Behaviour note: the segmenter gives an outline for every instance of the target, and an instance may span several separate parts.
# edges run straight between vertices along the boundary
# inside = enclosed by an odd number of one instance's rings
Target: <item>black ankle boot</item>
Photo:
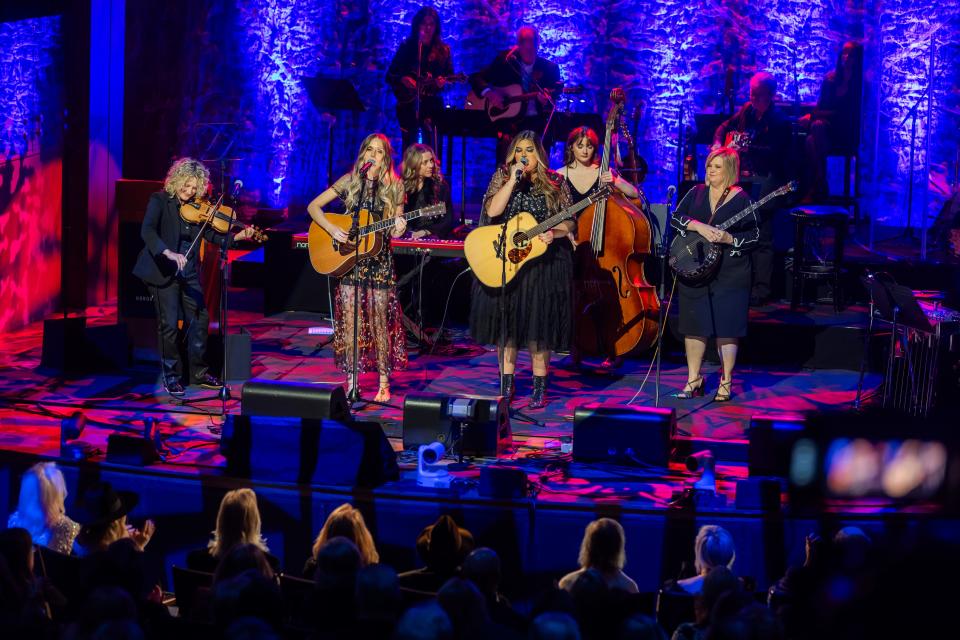
[[[538,409],[543,407],[547,404],[546,399],[547,376],[533,376],[533,388],[528,407],[532,409]]]
[[[514,378],[514,374],[501,374],[500,379],[500,395],[507,398],[508,402],[512,400],[515,393]]]

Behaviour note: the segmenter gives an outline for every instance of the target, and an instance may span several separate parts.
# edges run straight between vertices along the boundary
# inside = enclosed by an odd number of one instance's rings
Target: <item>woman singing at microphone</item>
[[[471,334],[478,343],[503,345],[499,355],[501,395],[511,399],[514,394],[514,376],[519,346],[526,345],[531,355],[533,374],[533,389],[528,408],[544,407],[550,351],[569,347],[571,336],[571,306],[572,248],[569,242],[553,242],[576,229],[574,220],[567,220],[539,236],[549,246],[545,254],[529,264],[503,292],[500,288],[488,288],[478,282],[474,284],[470,317]],[[531,131],[522,131],[511,142],[505,164],[493,176],[484,197],[480,225],[499,224],[521,212],[529,212],[540,222],[570,206],[570,191],[563,178],[545,166],[547,155],[537,135]],[[505,335],[501,335],[501,297],[506,317]]]
[[[352,170],[315,198],[307,207],[309,216],[338,242],[345,243],[349,241],[347,234],[326,219],[323,208],[336,199],[343,201],[348,212],[365,208],[378,220],[393,215],[396,219],[393,229],[384,238],[384,246],[378,254],[361,261],[340,279],[334,306],[334,350],[336,365],[349,376],[353,362],[354,336],[354,296],[359,294],[358,315],[358,363],[361,372],[376,370],[379,374],[379,386],[375,401],[385,402],[390,400],[390,374],[393,369],[403,369],[408,362],[399,304],[396,297],[394,269],[389,237],[400,237],[406,231],[406,221],[402,218],[404,198],[403,183],[393,170],[393,152],[389,141],[383,134],[373,133],[364,139]],[[352,381],[348,376],[347,389],[352,391]]]

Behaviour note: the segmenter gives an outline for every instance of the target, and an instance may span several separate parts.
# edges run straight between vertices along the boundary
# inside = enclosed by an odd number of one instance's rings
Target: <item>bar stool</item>
[[[803,300],[803,286],[807,279],[833,279],[833,302],[835,312],[839,312],[841,304],[840,276],[843,264],[844,247],[849,221],[848,211],[844,207],[825,205],[808,205],[794,208],[790,214],[795,220],[795,236],[793,262],[793,283],[790,309],[794,312]],[[832,255],[818,255],[823,245],[824,233],[825,229],[833,229],[833,248]],[[819,236],[816,243],[808,242],[808,231],[817,231]]]

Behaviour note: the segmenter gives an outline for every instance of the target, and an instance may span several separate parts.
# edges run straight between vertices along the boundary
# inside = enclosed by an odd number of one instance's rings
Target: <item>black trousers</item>
[[[182,380],[185,373],[190,374],[188,380],[195,380],[209,371],[205,360],[209,323],[209,314],[206,307],[196,265],[188,263],[185,272],[168,285],[160,287],[148,286],[154,301],[158,326],[158,338],[164,384]],[[186,347],[188,356],[189,370],[185,371],[181,359],[178,341],[178,321],[182,316],[186,327]]]
[[[443,109],[443,102],[437,97],[426,97],[421,100],[420,111],[420,121],[417,120],[416,105],[413,103],[397,104],[397,116],[401,131],[402,145],[398,155],[402,158],[404,152],[411,144],[416,143],[421,127],[423,131],[423,143],[431,147],[435,153],[439,153],[438,148],[439,142],[433,117]]]
[[[772,276],[774,264],[773,232],[774,224],[774,215],[779,203],[772,201],[756,212],[759,225],[759,234],[757,246],[751,253],[752,267],[752,286],[751,297],[762,298],[770,298],[772,291]],[[747,190],[752,200],[757,201],[778,187],[777,180],[772,176],[755,176],[741,181],[741,186]]]

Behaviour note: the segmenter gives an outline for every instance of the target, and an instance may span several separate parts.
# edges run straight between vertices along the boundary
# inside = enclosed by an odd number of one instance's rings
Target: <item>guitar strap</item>
[[[721,195],[721,196],[718,200],[717,204],[712,213],[709,219],[706,224],[711,226],[717,212],[724,202],[732,188],[732,186],[728,186],[725,190]],[[709,199],[709,192],[708,197]]]

